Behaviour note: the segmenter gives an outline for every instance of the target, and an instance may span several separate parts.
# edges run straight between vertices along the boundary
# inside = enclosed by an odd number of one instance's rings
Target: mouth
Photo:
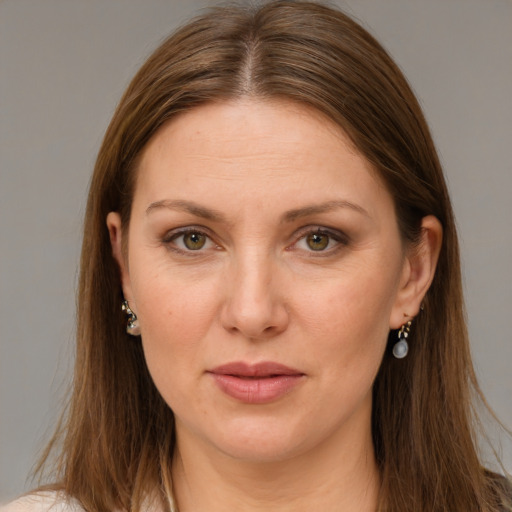
[[[261,404],[275,401],[291,392],[305,377],[304,373],[276,362],[263,362],[251,365],[243,362],[234,362],[219,366],[207,372],[213,379],[223,393],[238,401],[249,404]]]

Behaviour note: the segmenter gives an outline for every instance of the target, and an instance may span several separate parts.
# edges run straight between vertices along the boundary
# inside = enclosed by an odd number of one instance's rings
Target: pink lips
[[[233,362],[215,368],[208,372],[222,391],[233,398],[248,404],[260,404],[274,401],[288,393],[301,381],[304,374],[296,370],[274,362],[263,362],[252,365],[242,362]]]

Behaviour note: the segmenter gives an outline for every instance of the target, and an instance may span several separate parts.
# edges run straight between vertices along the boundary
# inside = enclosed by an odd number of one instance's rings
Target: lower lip
[[[293,388],[299,384],[303,377],[301,374],[287,375],[282,375],[254,378],[245,378],[231,375],[210,373],[216,383],[222,391],[231,397],[248,404],[259,404],[268,403],[276,400],[289,393]]]

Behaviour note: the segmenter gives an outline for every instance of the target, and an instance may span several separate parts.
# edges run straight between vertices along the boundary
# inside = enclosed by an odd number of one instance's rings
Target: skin
[[[119,263],[124,293],[140,322],[144,352],[153,381],[176,417],[177,448],[173,464],[173,483],[180,511],[207,510],[376,511],[379,480],[371,438],[371,389],[385,350],[388,333],[414,317],[431,282],[441,242],[441,228],[434,216],[423,219],[423,240],[418,250],[406,247],[399,234],[392,198],[368,162],[357,152],[341,129],[313,110],[295,103],[243,100],[201,106],[167,123],[149,142],[141,156],[125,254],[122,249],[122,228],[119,213],[111,212],[107,219],[114,255]],[[207,371],[231,361],[257,362],[275,361],[298,370],[304,375],[291,391],[267,404],[248,404],[224,394]],[[198,250],[189,249],[196,240],[205,244]],[[183,236],[183,227],[196,233]]]

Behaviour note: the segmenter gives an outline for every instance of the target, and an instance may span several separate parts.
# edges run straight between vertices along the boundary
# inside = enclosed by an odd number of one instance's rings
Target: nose
[[[269,258],[262,255],[244,259],[234,264],[233,269],[227,277],[226,288],[226,295],[221,314],[222,325],[226,330],[252,340],[258,340],[271,338],[285,331],[289,322],[289,314],[284,299],[284,291],[275,265],[271,262]]]

